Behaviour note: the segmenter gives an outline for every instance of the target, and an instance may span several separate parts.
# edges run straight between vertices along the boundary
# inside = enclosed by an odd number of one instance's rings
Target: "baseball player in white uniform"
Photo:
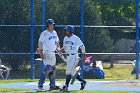
[[[78,66],[79,60],[78,52],[79,48],[80,48],[84,57],[85,57],[85,47],[84,45],[78,36],[74,35],[74,27],[70,25],[67,25],[64,30],[65,30],[65,34],[66,36],[64,38],[63,42],[63,46],[60,51],[63,52],[65,52],[67,55],[67,60],[66,58],[67,62],[66,73],[66,78],[65,87],[64,85],[63,90],[67,90],[66,91],[68,90],[69,83],[72,77],[74,77],[77,71],[76,68],[77,64]],[[81,86],[80,90],[83,90],[86,84],[86,81],[78,74],[76,78],[77,79],[81,82]]]
[[[41,33],[40,38],[39,36],[38,46],[40,54],[40,58],[43,60],[45,68],[44,66],[44,72],[41,74],[40,79],[38,83],[38,88],[41,89],[43,88],[43,83],[45,82],[46,76],[49,78],[50,82],[50,90],[54,90],[59,89],[59,87],[55,85],[55,72],[56,66],[55,68],[56,63],[56,59],[54,51],[59,47],[60,49],[59,43],[59,39],[57,33],[54,29],[55,24],[54,21],[55,20],[49,19],[47,21],[47,29]]]
[[[9,76],[10,72],[10,69],[4,65],[3,66],[0,58],[0,76],[3,78],[1,79],[6,79],[7,80]],[[5,78],[4,78],[3,73],[6,74]]]

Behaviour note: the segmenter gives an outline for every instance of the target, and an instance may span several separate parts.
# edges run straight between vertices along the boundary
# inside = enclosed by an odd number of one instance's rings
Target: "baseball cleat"
[[[58,86],[50,86],[50,90],[59,90],[61,88]]]
[[[43,86],[38,86],[39,91],[40,90],[43,90]]]
[[[61,91],[68,91],[68,87],[66,85],[62,87],[64,88],[61,89]]]
[[[81,86],[80,90],[83,90],[85,87],[87,83],[85,80],[82,84],[81,82]]]
[[[40,84],[38,81],[38,89],[42,90],[43,88],[43,84]]]

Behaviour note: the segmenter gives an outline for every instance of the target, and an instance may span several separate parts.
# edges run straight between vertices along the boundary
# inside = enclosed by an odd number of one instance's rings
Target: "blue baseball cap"
[[[48,19],[47,21],[47,25],[52,24],[56,25],[55,24],[53,19]]]
[[[65,30],[70,31],[72,33],[74,33],[74,27],[71,25],[67,25],[65,28]]]

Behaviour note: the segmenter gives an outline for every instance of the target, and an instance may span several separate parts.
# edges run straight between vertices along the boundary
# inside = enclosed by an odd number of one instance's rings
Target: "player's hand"
[[[40,53],[40,51],[38,47],[36,50],[36,53]]]
[[[40,54],[40,57],[43,61],[44,57],[44,54]]]
[[[44,55],[42,51],[40,51],[40,57],[43,61],[44,58]]]
[[[62,53],[64,52],[64,48],[62,48],[58,51]]]
[[[86,55],[84,54],[82,54],[82,58],[83,62],[85,61],[86,57]]]

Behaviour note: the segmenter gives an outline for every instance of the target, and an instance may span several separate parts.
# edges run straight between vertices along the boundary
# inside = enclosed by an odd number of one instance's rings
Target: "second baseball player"
[[[85,47],[84,45],[78,36],[74,35],[74,27],[70,25],[67,25],[64,30],[66,36],[64,38],[63,42],[63,46],[60,51],[63,52],[65,52],[67,55],[66,62],[67,60],[66,73],[66,78],[65,85],[64,85],[62,90],[63,90],[67,91],[68,89],[71,78],[75,76],[76,72],[77,72],[76,67],[77,66],[79,62],[79,58],[78,53],[79,48],[81,49],[83,56],[84,59],[85,55]],[[81,82],[81,86],[80,90],[83,90],[85,88],[86,82],[79,74],[76,76],[76,80],[77,79]]]

